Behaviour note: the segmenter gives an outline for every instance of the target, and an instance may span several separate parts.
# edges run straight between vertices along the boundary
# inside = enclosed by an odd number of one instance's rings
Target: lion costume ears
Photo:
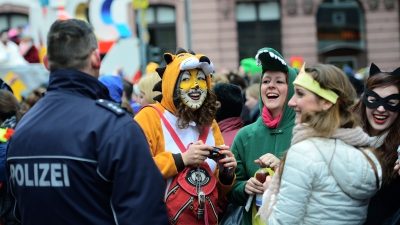
[[[173,55],[170,53],[166,53],[162,56],[164,56],[164,59],[167,65],[171,63],[174,59],[174,55]]]
[[[396,76],[400,76],[400,67],[399,67],[393,71],[391,72],[385,72],[381,71],[379,67],[373,63],[372,62],[370,67],[369,74],[370,77],[375,75],[379,73],[385,73]]]

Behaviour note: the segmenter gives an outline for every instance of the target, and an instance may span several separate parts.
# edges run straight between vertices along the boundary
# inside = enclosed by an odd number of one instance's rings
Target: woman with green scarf
[[[279,163],[279,159],[289,147],[292,136],[292,131],[294,124],[295,112],[287,106],[287,102],[293,95],[293,82],[297,73],[295,69],[289,67],[281,55],[275,50],[271,48],[262,48],[257,52],[256,59],[262,67],[262,78],[260,88],[260,117],[253,123],[241,129],[236,136],[232,145],[231,149],[237,161],[236,176],[236,181],[229,195],[229,200],[235,204],[245,206],[246,204],[252,207],[243,210],[243,225],[262,224],[255,215],[256,211],[255,202],[255,195],[264,193],[264,188],[262,182],[258,181],[254,176],[257,170],[261,167],[276,167]]]

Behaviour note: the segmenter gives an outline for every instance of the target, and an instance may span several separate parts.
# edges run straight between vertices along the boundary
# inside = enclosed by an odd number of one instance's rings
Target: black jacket
[[[399,225],[400,223],[400,178],[397,177],[390,183],[382,186],[382,187],[370,201],[368,210],[367,219],[364,225]]]
[[[11,190],[16,200],[16,215],[24,225],[62,225],[66,224],[83,225],[93,224],[100,225],[117,224],[121,225],[134,224],[168,224],[163,198],[165,188],[163,179],[151,156],[146,138],[138,125],[110,100],[107,89],[96,78],[75,70],[56,70],[50,74],[48,92],[22,119],[19,123],[9,145],[7,159]]]

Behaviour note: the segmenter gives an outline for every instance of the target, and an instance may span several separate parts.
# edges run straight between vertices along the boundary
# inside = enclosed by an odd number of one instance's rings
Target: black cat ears
[[[391,75],[398,76],[400,77],[400,67],[399,67],[393,71],[391,72],[387,72],[381,71],[379,67],[373,63],[372,62],[370,67],[369,74],[370,77],[375,75],[379,73],[386,73]]]

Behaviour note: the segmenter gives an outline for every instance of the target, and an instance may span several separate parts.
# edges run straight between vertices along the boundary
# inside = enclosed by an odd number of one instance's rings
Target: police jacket
[[[30,109],[17,126],[8,148],[7,160],[11,191],[16,201],[16,217],[25,225],[62,225],[66,224],[83,225],[102,225],[117,224],[121,225],[168,224],[163,199],[165,184],[151,156],[145,136],[137,124],[119,108],[108,100],[108,91],[97,79],[87,74],[74,70],[54,70],[50,75],[48,91],[45,96]]]

